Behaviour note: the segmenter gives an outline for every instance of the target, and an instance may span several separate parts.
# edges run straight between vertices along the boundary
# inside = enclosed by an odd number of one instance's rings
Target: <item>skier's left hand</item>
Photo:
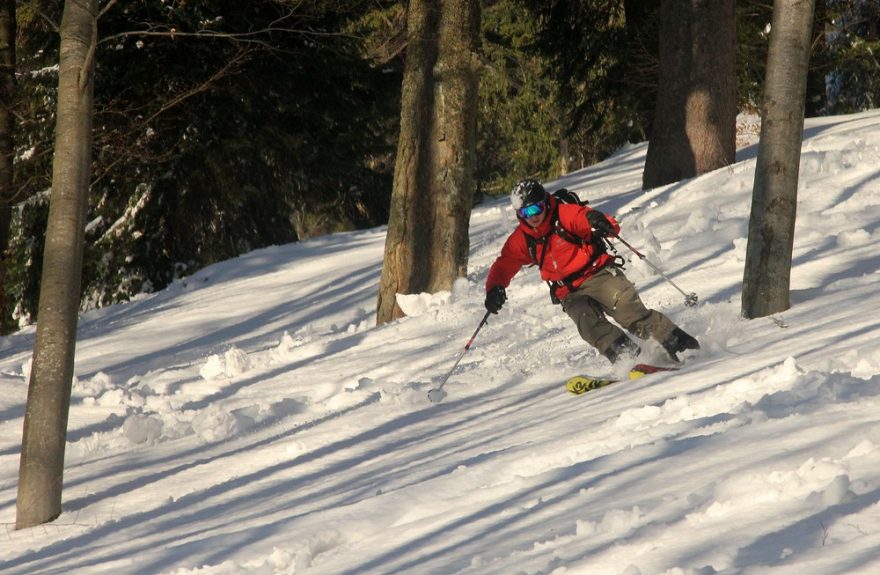
[[[613,219],[607,216],[602,212],[594,209],[587,212],[587,220],[593,230],[601,237],[613,237],[617,235],[619,231],[619,227]]]

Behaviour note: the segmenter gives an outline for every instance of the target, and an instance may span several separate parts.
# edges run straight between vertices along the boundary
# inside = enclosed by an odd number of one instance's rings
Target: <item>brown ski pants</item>
[[[626,334],[620,328],[609,321],[606,316],[610,316],[622,327],[643,340],[651,337],[659,342],[665,341],[676,327],[670,319],[658,311],[647,308],[641,300],[634,285],[628,280],[621,270],[614,268],[604,268],[589,278],[574,291],[567,296],[562,303],[563,309],[574,321],[581,337],[601,353],[606,356],[613,343]]]

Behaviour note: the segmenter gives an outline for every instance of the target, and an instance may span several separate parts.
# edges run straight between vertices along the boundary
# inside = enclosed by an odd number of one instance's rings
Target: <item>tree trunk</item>
[[[735,159],[736,85],[735,77],[735,17],[733,0],[662,0],[660,20],[660,78],[656,107],[643,178],[643,188],[648,189],[696,176],[733,163]]]
[[[404,315],[396,301],[396,295],[450,289],[455,278],[467,275],[468,229],[475,185],[476,112],[478,80],[475,56],[479,39],[479,3],[465,0],[412,0],[409,5],[408,24],[408,44],[401,100],[401,124],[383,269],[377,307],[377,323],[381,324]]]
[[[774,5],[762,110],[762,123],[755,174],[743,284],[742,311],[745,318],[761,317],[790,308],[789,286],[796,215],[797,189],[802,139],[814,0],[776,0]]]
[[[16,68],[15,34],[16,28],[16,0],[2,0],[0,7],[0,333],[5,333],[10,317],[6,295],[7,250],[9,246],[11,216],[14,195],[13,182],[14,133],[14,117],[13,110],[16,94],[15,72]]]
[[[77,322],[80,297],[82,261],[91,161],[94,58],[97,34],[98,0],[65,1],[60,33],[61,37],[55,154],[49,216],[43,266],[38,320],[26,409],[19,475],[16,528],[35,526],[52,520],[60,515],[66,433],[73,373]]]

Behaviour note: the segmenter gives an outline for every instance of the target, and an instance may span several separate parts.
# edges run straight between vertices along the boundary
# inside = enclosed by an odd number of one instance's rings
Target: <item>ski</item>
[[[586,375],[579,375],[571,378],[566,381],[566,388],[571,394],[579,395],[595,389],[607,386],[620,380],[609,378],[598,378]]]
[[[653,373],[672,371],[676,371],[680,369],[679,367],[669,366],[657,366],[649,364],[637,364],[630,369],[629,376],[629,380],[634,380]]]
[[[587,375],[577,375],[566,380],[566,389],[574,395],[578,395],[616,383],[621,379],[610,377],[599,377]],[[630,370],[628,375],[630,380],[635,380],[650,374],[669,371],[677,371],[679,367],[670,367],[656,366],[642,363],[634,365]]]

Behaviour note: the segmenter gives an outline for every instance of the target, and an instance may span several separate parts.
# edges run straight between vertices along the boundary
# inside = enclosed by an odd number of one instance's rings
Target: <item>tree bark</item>
[[[377,307],[377,324],[404,316],[396,300],[396,294],[429,293],[451,288],[455,279],[466,275],[469,245],[468,228],[475,186],[476,109],[478,83],[476,55],[479,38],[479,3],[465,0],[412,0],[409,5],[407,50],[401,101],[401,124],[384,261]]]
[[[762,122],[753,192],[743,284],[742,313],[745,318],[761,317],[790,308],[790,277],[796,215],[797,190],[802,139],[814,0],[775,0],[773,14],[763,101],[761,110]]]
[[[733,163],[735,159],[736,85],[735,66],[735,17],[733,0],[662,0],[660,19],[660,77],[656,106],[643,177],[643,188],[648,189],[696,176]]]
[[[28,394],[19,475],[16,528],[25,528],[48,522],[60,515],[66,433],[73,373],[76,333],[80,296],[84,236],[91,168],[94,57],[96,44],[98,0],[67,0],[64,7],[60,32],[61,36],[55,154],[49,216],[43,266],[38,321]]]

